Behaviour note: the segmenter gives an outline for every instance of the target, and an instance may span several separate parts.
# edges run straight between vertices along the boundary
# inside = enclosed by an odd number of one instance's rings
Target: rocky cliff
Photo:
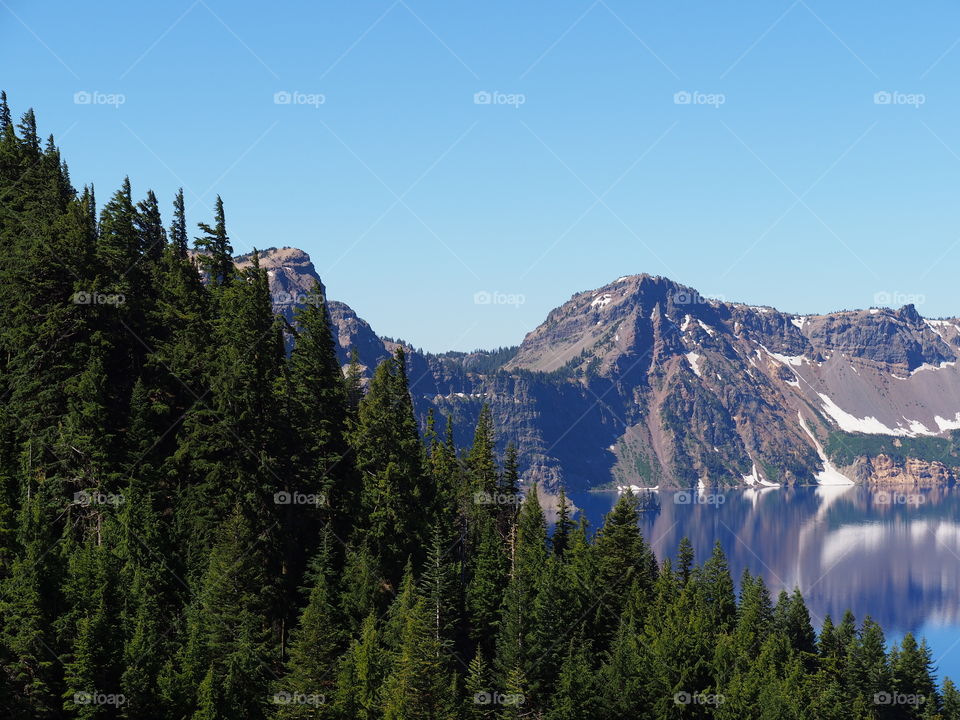
[[[502,434],[501,441],[519,444],[525,477],[551,487],[562,481],[577,489],[604,485],[667,486],[864,482],[924,486],[951,484],[960,468],[960,450],[954,449],[954,431],[960,431],[960,319],[924,320],[912,305],[895,310],[880,308],[800,317],[768,308],[712,300],[666,278],[634,274],[598,289],[579,293],[553,311],[515,350],[487,353],[429,355],[408,348],[411,389],[421,419],[430,408],[454,420],[457,440],[465,445],[482,404],[489,403]],[[329,302],[342,364],[354,347],[368,373],[398,345],[381,338],[345,304]],[[288,248],[265,252],[262,260],[278,293],[307,288],[320,281],[304,252]]]

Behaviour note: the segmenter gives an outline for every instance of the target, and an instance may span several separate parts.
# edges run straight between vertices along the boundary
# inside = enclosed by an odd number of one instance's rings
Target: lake
[[[641,531],[660,559],[674,557],[681,538],[687,535],[696,550],[698,564],[708,556],[716,540],[722,542],[735,582],[745,568],[764,577],[774,600],[781,589],[801,588],[817,630],[828,612],[837,623],[849,607],[860,621],[868,614],[882,625],[888,641],[899,641],[906,631],[928,638],[941,682],[945,675],[960,681],[960,491],[944,489],[917,492],[912,490],[873,490],[858,486],[817,486],[813,487],[707,490],[697,493],[654,492],[650,495],[659,499],[659,510],[646,511],[641,520]],[[570,494],[595,531],[618,498],[616,492]]]

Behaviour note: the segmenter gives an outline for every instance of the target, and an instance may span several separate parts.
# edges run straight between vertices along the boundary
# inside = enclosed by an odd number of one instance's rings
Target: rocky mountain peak
[[[923,319],[913,303],[902,306],[896,316],[905,322],[915,326],[919,326],[923,324]]]
[[[291,320],[296,306],[303,304],[316,285],[320,283],[320,292],[325,296],[325,290],[309,255],[303,250],[293,247],[271,248],[258,251],[260,267],[266,270],[268,274],[274,311]],[[235,266],[242,271],[252,265],[253,253],[248,253],[234,258]]]

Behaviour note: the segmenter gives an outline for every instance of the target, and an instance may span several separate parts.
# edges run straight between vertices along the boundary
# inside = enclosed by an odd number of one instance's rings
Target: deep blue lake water
[[[936,490],[908,496],[899,491],[874,491],[858,486],[822,486],[816,487],[747,489],[723,492],[721,502],[706,491],[693,503],[689,494],[678,496],[671,490],[651,494],[659,500],[659,510],[644,512],[640,529],[659,557],[674,557],[681,537],[689,537],[701,562],[719,539],[727,555],[735,582],[745,568],[764,577],[774,599],[781,589],[801,588],[817,630],[828,612],[837,623],[848,607],[860,622],[867,613],[883,626],[888,642],[898,641],[906,631],[928,638],[941,682],[945,675],[960,681],[960,490]],[[572,493],[572,500],[585,512],[594,532],[618,498],[615,492]]]

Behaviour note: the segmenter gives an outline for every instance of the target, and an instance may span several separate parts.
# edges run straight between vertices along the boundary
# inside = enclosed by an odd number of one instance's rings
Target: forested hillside
[[[772,600],[761,578],[744,576],[737,593],[721,551],[700,560],[682,543],[675,560],[657,561],[638,529],[638,503],[625,494],[596,532],[565,511],[549,529],[534,492],[523,492],[514,449],[497,458],[490,410],[482,411],[469,450],[457,451],[449,422],[437,416],[422,437],[413,414],[403,351],[382,363],[365,389],[356,370],[341,373],[320,285],[290,321],[272,312],[268,280],[254,252],[246,269],[236,270],[222,201],[204,223],[187,219],[182,191],[165,221],[154,192],[135,193],[128,179],[100,206],[90,186],[76,192],[53,139],[41,142],[32,110],[14,125],[4,95],[0,109],[0,504],[0,707],[8,718],[146,718],[181,719],[334,718],[348,720],[735,718],[960,718],[960,695],[948,680],[936,688],[929,650],[909,635],[888,651],[881,629],[868,618],[825,619],[817,635],[799,591]]]

